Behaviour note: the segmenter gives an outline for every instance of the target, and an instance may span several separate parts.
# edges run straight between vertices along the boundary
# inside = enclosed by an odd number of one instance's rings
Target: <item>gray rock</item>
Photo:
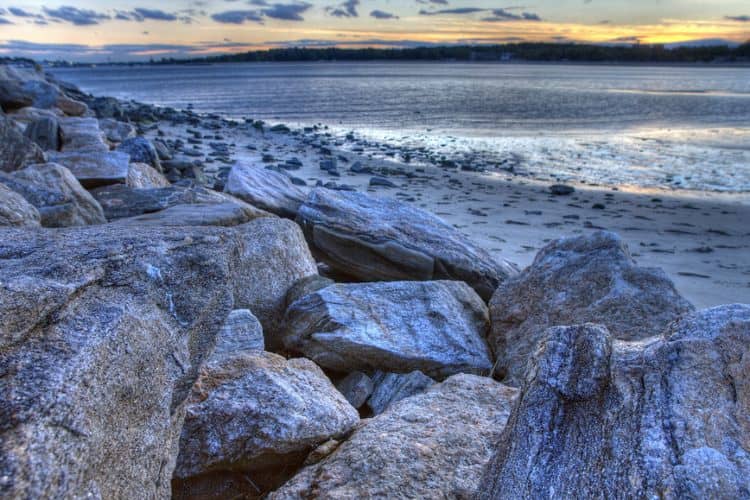
[[[558,196],[567,196],[571,195],[575,192],[575,188],[571,186],[559,184],[553,185],[549,188],[551,194]]]
[[[120,143],[136,136],[136,129],[132,124],[110,118],[99,119],[99,126],[109,141],[115,143]]]
[[[171,184],[161,173],[149,165],[142,163],[130,163],[128,175],[126,182],[127,187],[142,189],[166,187],[170,186]]]
[[[232,167],[225,185],[225,191],[253,205],[283,217],[294,218],[306,195],[304,191],[292,183],[287,175],[245,163],[238,163]]]
[[[261,482],[265,472],[276,469],[294,471],[294,465],[301,465],[307,453],[322,443],[350,432],[359,421],[358,413],[333,386],[322,371],[311,361],[304,359],[287,360],[275,354],[258,352],[240,354],[217,361],[208,361],[194,387],[187,409],[175,475],[178,480],[178,495],[184,481],[188,490],[200,489],[200,482],[211,481],[215,472],[244,474],[252,481],[246,483],[246,488],[257,495],[258,491],[252,491],[252,483],[263,486]]]
[[[232,356],[241,353],[249,351],[262,351],[265,349],[263,332],[262,326],[256,317],[248,309],[239,309],[231,312],[224,323],[217,338],[217,344],[211,359],[220,359]]]
[[[117,152],[60,152],[48,154],[50,162],[57,163],[69,169],[83,187],[89,189],[116,184],[123,184],[127,182],[129,171],[129,155]]]
[[[84,103],[67,97],[61,94],[57,99],[55,106],[59,109],[66,115],[76,117],[80,117],[87,114],[89,110],[88,106]]]
[[[456,375],[422,394],[402,400],[358,429],[327,458],[315,465],[305,468],[281,488],[270,495],[271,499],[325,498],[330,499],[374,498],[416,498],[423,499],[467,498],[467,494],[475,490],[510,413],[517,391],[489,379],[470,375]]]
[[[401,400],[424,392],[430,387],[436,383],[432,378],[428,377],[418,370],[408,374],[401,374],[378,372],[373,377],[374,389],[367,403],[373,414],[378,415],[386,411],[389,406]]]
[[[467,282],[487,301],[500,283],[517,272],[516,267],[506,262],[498,263],[485,251],[469,242],[468,238],[446,223],[431,214],[397,200],[374,198],[361,193],[315,189],[299,210],[298,220],[311,244],[325,262],[340,271],[365,281],[392,280],[418,280],[447,279]]]
[[[61,148],[62,140],[62,134],[60,129],[58,120],[51,117],[43,117],[34,121],[28,125],[25,131],[25,135],[43,150],[49,150],[56,151]]]
[[[44,162],[45,156],[42,150],[32,141],[23,135],[18,129],[12,120],[0,114],[0,171],[11,172],[30,164]]]
[[[290,351],[302,353],[323,367],[342,372],[376,370],[403,373],[419,370],[440,379],[456,373],[489,373],[492,365],[488,348],[484,339],[488,328],[488,315],[486,305],[471,288],[460,282],[439,281],[435,282],[392,282],[339,285],[330,286],[298,300],[286,312],[283,342]]]
[[[359,409],[364,405],[372,393],[374,388],[372,379],[364,373],[360,372],[353,372],[346,376],[336,384],[336,388],[341,392],[349,403],[355,408]]]
[[[510,385],[516,385],[522,381],[528,359],[547,327],[595,322],[606,325],[615,338],[626,340],[640,339],[658,334],[674,319],[694,309],[679,293],[662,270],[638,267],[620,237],[612,233],[597,232],[590,235],[562,239],[552,243],[540,251],[533,264],[518,276],[505,282],[497,291],[490,302],[492,325],[490,340],[497,357],[498,375]]]
[[[519,405],[514,410],[478,493],[481,499],[518,498],[742,498],[750,498],[750,419],[750,393],[747,382],[750,371],[750,306],[733,304],[686,316],[673,323],[661,337],[631,342],[614,340],[604,327],[592,325],[550,328],[531,361]]]
[[[335,284],[334,280],[315,274],[307,277],[300,280],[291,287],[287,295],[286,300],[287,308],[289,306],[298,300],[306,296]]]
[[[236,281],[252,281],[251,262],[241,261],[249,235],[240,228],[232,230],[209,228],[139,228],[105,225],[93,227],[35,231],[6,229],[0,231],[0,376],[0,498],[168,498],[183,419],[185,401],[198,374],[198,368],[212,350],[218,330],[232,307]]]
[[[139,226],[145,225],[158,226],[214,226],[231,227],[240,225],[262,217],[275,217],[239,200],[218,203],[178,204],[160,211],[122,219],[118,219],[117,223]]]
[[[126,116],[120,103],[117,99],[110,97],[97,97],[89,101],[89,106],[94,113],[96,114],[97,118],[104,119],[109,118],[123,121],[126,120]]]
[[[98,120],[94,118],[64,118],[59,120],[59,124],[63,138],[62,151],[78,153],[105,153],[109,152],[109,146],[105,141],[105,135],[100,128]]]
[[[40,227],[40,216],[36,208],[30,204],[19,194],[2,184],[2,178],[0,178],[0,227],[5,227],[9,226],[14,227],[22,226],[33,227]]]
[[[117,151],[129,154],[131,163],[144,163],[150,165],[158,171],[162,172],[161,162],[154,146],[149,140],[143,137],[135,137],[127,139],[117,146]]]
[[[32,165],[11,174],[14,183],[8,183],[9,187],[16,190],[38,209],[43,227],[56,228],[100,224],[107,223],[102,208],[90,193],[86,191],[67,168],[53,163]],[[4,177],[0,177],[0,183],[4,183]]]
[[[370,179],[369,185],[373,187],[384,187],[393,188],[398,187],[393,182],[383,177],[375,176]]]
[[[164,142],[158,140],[153,142],[156,151],[158,156],[161,161],[168,161],[173,159],[172,153],[170,149]]]

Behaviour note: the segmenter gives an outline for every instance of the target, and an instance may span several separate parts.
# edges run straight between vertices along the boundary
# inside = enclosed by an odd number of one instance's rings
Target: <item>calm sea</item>
[[[512,146],[531,159],[541,137],[555,139],[544,148],[584,148],[572,157],[587,157],[583,141],[594,138],[607,147],[606,137],[619,137],[608,155],[614,157],[612,168],[638,164],[632,175],[614,179],[618,182],[661,186],[679,177],[677,188],[750,192],[750,167],[747,162],[750,145],[750,67],[554,65],[439,63],[371,63],[282,63],[191,66],[107,67],[54,70],[55,74],[92,93],[180,108],[192,105],[197,112],[214,112],[233,118],[252,118],[298,125],[321,123],[341,129],[355,129],[384,140],[397,141],[408,138],[411,145],[503,151]],[[657,144],[641,146],[645,156],[629,157],[628,147],[619,138],[640,133]],[[569,165],[562,151],[557,172],[587,178],[580,165]],[[705,157],[706,165],[692,165],[688,176],[679,166],[680,156]],[[607,178],[608,167],[592,160],[591,165],[604,170],[588,180]],[[653,161],[668,166],[648,173]],[[570,144],[554,140],[571,136],[579,138]],[[695,131],[712,131],[710,136],[695,137]],[[534,142],[523,142],[519,137],[536,138]],[[713,168],[711,175],[696,175]]]

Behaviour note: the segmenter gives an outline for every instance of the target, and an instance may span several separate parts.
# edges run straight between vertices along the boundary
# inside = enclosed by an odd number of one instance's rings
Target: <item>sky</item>
[[[178,0],[155,2],[116,0],[70,0],[59,4],[26,0],[0,1],[0,55],[32,57],[38,59],[84,61],[127,61],[166,57],[190,57],[289,46],[326,47],[407,47],[435,44],[471,44],[527,41],[617,43],[672,43],[696,40],[720,40],[739,42],[750,40],[750,0],[522,0],[518,3],[507,3],[497,0]]]

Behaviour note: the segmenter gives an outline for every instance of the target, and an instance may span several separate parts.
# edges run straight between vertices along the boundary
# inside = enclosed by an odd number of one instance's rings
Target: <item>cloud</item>
[[[173,21],[177,20],[177,16],[157,9],[139,8],[135,8],[133,13],[141,19],[155,20],[162,21]]]
[[[444,5],[448,5],[448,1],[446,0],[415,0],[420,4],[433,4]]]
[[[392,20],[399,19],[399,17],[391,13],[376,9],[376,10],[371,11],[370,16],[377,19],[386,20]]]
[[[249,21],[250,22],[263,23],[264,18],[269,18],[287,21],[304,21],[302,14],[311,8],[312,4],[305,2],[299,2],[283,4],[279,3],[269,4],[263,0],[251,0],[247,3],[258,6],[263,8],[248,10],[234,10],[216,13],[211,16],[214,21],[226,24],[242,24]]]
[[[489,9],[470,7],[465,7],[463,8],[444,9],[433,11],[428,11],[423,9],[419,11],[419,15],[427,16],[446,15],[465,15],[488,11]]]
[[[2,17],[0,17],[0,25],[10,25],[15,24],[10,21]]]
[[[20,17],[27,17],[29,18],[40,17],[36,14],[31,13],[19,8],[13,7],[9,7],[8,10],[13,16]]]
[[[45,7],[42,8],[46,15],[54,20],[58,20],[70,23],[79,26],[96,25],[101,21],[110,19],[110,16],[93,10],[85,9],[80,9],[70,6],[62,6],[56,9],[52,9]]]
[[[725,19],[728,20],[738,22],[750,22],[750,15],[742,15],[740,16],[725,16]]]
[[[227,11],[213,14],[211,17],[216,22],[227,24],[242,24],[248,21],[260,23],[264,22],[261,13],[257,10],[234,10],[232,11]]]
[[[488,22],[496,22],[519,21],[541,21],[541,18],[536,14],[527,12],[523,12],[520,14],[515,14],[506,9],[492,9],[492,15],[484,18],[481,20]]]
[[[262,9],[262,13],[267,17],[275,19],[293,21],[305,21],[301,14],[312,8],[312,4],[301,2],[303,3],[283,4],[274,4],[265,9]]]
[[[358,17],[358,13],[357,8],[360,3],[360,0],[347,0],[337,6],[331,7],[327,7],[326,10],[331,16],[340,17]]]

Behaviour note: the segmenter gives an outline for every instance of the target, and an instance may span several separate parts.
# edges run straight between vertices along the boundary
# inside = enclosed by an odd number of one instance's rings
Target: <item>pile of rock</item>
[[[0,379],[0,496],[4,498],[70,497],[123,498],[387,498],[710,497],[747,498],[750,494],[750,306],[734,305],[697,313],[660,270],[639,268],[617,235],[601,232],[553,242],[523,271],[488,254],[435,216],[404,203],[346,191],[299,187],[281,172],[239,163],[228,173],[223,193],[184,178],[170,183],[163,169],[178,170],[165,141],[155,144],[138,135],[139,123],[166,118],[191,120],[189,115],[90,97],[35,70],[0,66]]]

